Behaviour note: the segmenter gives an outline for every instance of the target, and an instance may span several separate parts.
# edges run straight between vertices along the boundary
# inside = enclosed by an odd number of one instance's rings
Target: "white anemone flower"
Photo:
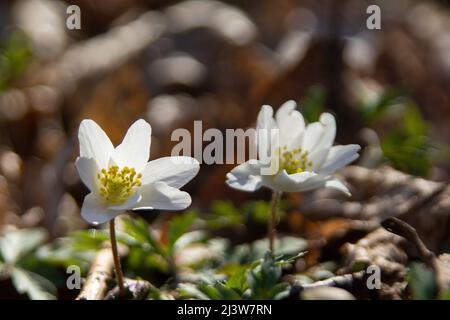
[[[227,184],[234,188],[245,191],[254,191],[264,186],[278,192],[304,192],[323,187],[337,189],[350,196],[349,191],[346,186],[332,176],[335,171],[353,162],[359,155],[360,146],[356,144],[333,146],[336,132],[336,125],[334,116],[329,113],[323,113],[318,121],[305,126],[305,122],[301,113],[296,110],[296,103],[292,100],[283,104],[276,113],[274,119],[272,106],[263,105],[257,119],[256,140],[258,155],[258,159],[252,159],[239,165],[227,174]]]
[[[192,202],[189,193],[178,190],[191,180],[199,171],[199,162],[191,157],[164,157],[148,162],[150,153],[151,135],[151,127],[146,121],[139,119],[129,128],[121,144],[115,148],[106,134],[93,120],[83,120],[80,125],[78,136],[80,145],[80,154],[75,163],[81,179],[86,186],[90,189],[90,193],[85,197],[81,210],[82,217],[91,224],[99,224],[112,220],[118,215],[128,210],[141,209],[180,210],[187,208]]]

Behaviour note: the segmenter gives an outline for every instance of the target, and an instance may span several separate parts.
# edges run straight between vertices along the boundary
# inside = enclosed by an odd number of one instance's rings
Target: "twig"
[[[110,248],[104,248],[99,251],[96,255],[92,264],[90,271],[83,287],[76,300],[102,300],[105,296],[107,292],[109,287],[110,281],[111,283],[114,264],[113,256]]]
[[[387,230],[398,235],[403,237],[413,244],[418,252],[422,261],[434,270],[434,280],[438,290],[438,294],[444,294],[448,290],[449,280],[448,274],[450,274],[448,270],[449,268],[443,260],[442,256],[438,259],[433,252],[429,250],[423,242],[414,228],[405,222],[395,218],[389,218],[382,222],[382,226]]]
[[[436,270],[435,259],[435,254],[428,249],[420,238],[416,231],[412,226],[405,222],[399,219],[394,217],[389,218],[384,220],[381,224],[384,228],[390,232],[401,236],[406,239],[414,245],[418,252],[422,260],[429,266]]]
[[[299,295],[302,291],[318,288],[325,287],[335,287],[345,289],[351,289],[355,287],[355,283],[359,283],[363,282],[366,277],[366,270],[353,273],[335,276],[324,280],[315,282],[310,284],[301,284],[303,285],[293,284],[289,294],[289,299],[293,298],[297,299]]]
[[[346,288],[350,288],[354,285],[355,281],[362,281],[364,278],[366,273],[363,269],[363,271],[356,272],[351,274],[347,274],[335,276],[327,279],[309,284],[302,285],[303,290],[310,289],[320,287],[333,287]]]
[[[88,275],[85,281],[82,289],[76,299],[79,300],[100,300],[104,299],[111,285],[113,279],[114,259],[112,250],[109,246],[99,250],[96,255],[93,261]],[[119,257],[127,255],[128,249],[126,246],[120,246],[117,248]]]

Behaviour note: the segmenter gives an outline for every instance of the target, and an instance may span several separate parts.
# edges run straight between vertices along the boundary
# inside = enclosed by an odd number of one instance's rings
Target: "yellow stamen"
[[[118,166],[112,166],[107,169],[102,169],[100,173],[96,176],[99,180],[100,184],[100,194],[106,201],[116,205],[124,203],[133,193],[135,187],[141,186],[140,178],[142,177],[141,173],[137,174],[134,168],[125,167],[120,170]]]
[[[303,149],[299,148],[288,151],[287,146],[283,146],[277,150],[277,155],[279,158],[279,171],[284,169],[288,174],[299,173],[303,172],[312,167],[312,162],[308,158],[308,150],[303,151]]]

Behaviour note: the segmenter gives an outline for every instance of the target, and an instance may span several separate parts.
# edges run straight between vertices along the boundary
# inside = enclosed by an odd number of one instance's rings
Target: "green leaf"
[[[405,130],[409,135],[416,136],[426,135],[427,133],[427,125],[422,116],[418,108],[414,105],[409,105],[405,112],[404,119],[404,124]]]
[[[166,258],[160,254],[152,250],[146,250],[141,247],[131,247],[128,255],[126,259],[126,265],[127,271],[130,276],[141,276],[145,278],[149,278],[153,276],[155,272],[159,272],[166,273],[170,272],[170,266]]]
[[[173,252],[175,244],[179,238],[187,232],[191,228],[197,217],[197,214],[194,212],[190,212],[178,215],[171,220],[168,233],[168,249],[169,253]]]
[[[217,229],[231,227],[235,227],[243,223],[243,216],[240,211],[235,207],[231,201],[214,201],[211,206],[211,215],[206,221],[208,228],[213,229]]]
[[[32,57],[32,52],[30,43],[25,34],[19,31],[16,31],[9,34],[0,46],[0,92],[8,87],[28,66]]]
[[[413,263],[408,273],[408,282],[412,295],[412,299],[425,300],[430,300],[435,298],[437,291],[434,274],[432,270],[428,268],[424,265],[420,263]]]
[[[297,254],[281,254],[276,256],[275,258],[276,264],[282,267],[289,265],[293,263],[299,258],[303,256],[307,252],[301,252]]]
[[[245,266],[237,265],[233,265],[231,270],[228,270],[232,272],[228,279],[227,278],[226,284],[228,287],[233,289],[237,291],[241,294],[245,293],[244,292],[248,287],[246,276],[247,276],[247,267]]]
[[[181,284],[179,288],[180,296],[183,298],[190,298],[204,300],[238,300],[242,298],[234,289],[227,287],[223,282],[217,281],[212,284],[208,283],[190,284]]]
[[[450,300],[450,290],[445,292],[441,295],[440,299],[443,300]]]
[[[178,289],[180,296],[180,298],[185,298],[183,299],[190,298],[202,300],[210,300],[212,299],[195,285],[190,283],[183,283],[179,285]]]
[[[374,103],[367,104],[361,105],[362,114],[363,118],[367,123],[371,123],[378,120],[389,111],[390,111],[392,107],[396,106],[401,103],[404,98],[404,91],[397,89],[389,89],[384,92],[381,95]]]
[[[98,250],[104,241],[109,241],[109,235],[105,231],[92,229],[90,230],[84,230],[72,232],[69,236],[72,242],[72,247],[77,250]]]
[[[254,221],[262,224],[266,224],[270,216],[270,203],[266,201],[249,201],[243,204],[241,210],[244,215],[248,218]],[[280,205],[280,210],[278,210],[278,213],[280,220],[284,214],[282,209],[282,205]]]
[[[123,231],[127,237],[122,234],[122,238],[127,245],[132,246],[137,246],[141,247],[145,250],[151,249],[162,256],[166,259],[169,257],[167,250],[163,247],[161,243],[154,237],[151,229],[147,222],[141,218],[127,218],[123,220]]]
[[[269,246],[269,242],[268,239],[261,239],[249,244],[248,243],[236,246],[230,254],[229,261],[231,263],[251,263],[258,259],[262,259],[265,255]],[[305,251],[307,247],[307,241],[302,238],[288,236],[277,238],[274,244],[275,251],[280,258],[288,259],[289,257],[293,257]]]
[[[382,139],[381,146],[384,154],[395,168],[411,174],[422,176],[426,176],[431,169],[433,152],[434,147],[427,136],[427,124],[423,119],[417,107],[413,104],[409,104],[405,110],[402,124],[390,132]]]
[[[384,138],[381,145],[384,154],[391,162],[395,168],[414,175],[425,176],[427,175],[431,167],[431,146],[426,136],[407,136],[400,132],[394,132]]]
[[[76,265],[80,267],[83,273],[86,273],[89,268],[98,248],[85,250],[74,247],[73,239],[69,237],[60,238],[53,242],[39,248],[36,253],[36,257],[41,261],[49,265],[66,268],[71,265]]]
[[[269,252],[267,252],[262,262],[247,273],[247,280],[250,290],[247,298],[254,299],[280,299],[283,295],[288,293],[288,284],[280,282],[282,271],[281,267],[277,265],[273,255]]]
[[[122,220],[123,228],[123,233],[129,237],[124,238],[125,243],[131,246],[139,245],[143,243],[150,243],[154,248],[156,241],[151,234],[150,227],[144,219],[138,218],[125,218]]]
[[[12,269],[11,274],[11,278],[14,285],[17,291],[22,294],[27,294],[31,300],[51,300],[55,299],[56,289],[52,283],[38,274],[28,271],[16,267]]]
[[[320,114],[324,111],[324,107],[326,96],[326,92],[322,86],[311,86],[308,90],[304,98],[301,100],[300,105],[302,113],[306,121],[310,123],[313,122],[318,121]]]
[[[147,297],[148,300],[173,300],[175,299],[172,295],[157,288],[153,286],[150,286],[149,293]]]
[[[16,264],[21,259],[32,252],[39,246],[45,242],[47,238],[47,232],[43,229],[19,229],[21,230],[12,231],[5,234],[0,240],[0,251],[4,261],[10,264]]]
[[[206,295],[209,299],[214,300],[220,300],[221,298],[221,296],[219,290],[217,289],[215,284],[211,286],[212,285],[206,284],[199,284],[198,287],[199,290]]]
[[[238,227],[250,222],[255,222],[263,224],[267,223],[270,213],[269,209],[271,205],[266,201],[247,201],[239,208],[235,207],[231,201],[214,201],[211,206],[211,213],[206,220],[206,224],[209,229],[217,229]],[[283,210],[284,205],[283,201],[280,205],[279,215],[281,219],[284,214]]]
[[[185,233],[177,239],[174,245],[173,250],[180,250],[192,244],[199,243],[203,242],[206,238],[206,234],[204,231],[198,230],[194,230],[196,231],[187,232]]]
[[[218,293],[218,299],[221,300],[240,300],[241,296],[234,289],[229,287],[225,284],[221,282],[214,283],[214,287]]]

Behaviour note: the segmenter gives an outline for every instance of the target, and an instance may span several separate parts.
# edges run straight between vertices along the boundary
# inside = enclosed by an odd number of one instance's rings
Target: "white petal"
[[[291,145],[291,141],[295,139],[304,131],[305,127],[305,123],[303,117],[299,111],[295,110],[296,106],[296,101],[290,100],[283,104],[277,112],[275,116],[278,127],[280,130],[280,143],[282,146],[285,145],[289,147]]]
[[[320,122],[315,122],[310,124],[306,127],[305,132],[303,139],[303,148],[312,152],[317,148],[327,148],[331,147],[334,141],[336,132],[336,126],[334,116],[328,113],[323,113],[320,117]]]
[[[227,174],[227,178],[226,183],[231,187],[239,190],[251,192],[259,189],[262,185],[262,179],[259,173],[259,169],[258,165],[250,163],[250,160],[237,166],[231,171]]]
[[[343,183],[336,179],[331,179],[333,180],[330,180],[325,183],[325,187],[328,188],[334,189],[340,191],[344,193],[348,196],[352,196],[351,195],[348,189]]]
[[[333,146],[330,150],[328,154],[327,158],[319,171],[322,175],[328,175],[352,162],[359,157],[358,151],[360,150],[360,146],[355,144],[345,145]]]
[[[312,153],[308,155],[308,160],[312,162],[312,167],[311,171],[316,172],[321,168],[328,155],[330,148],[316,148]]]
[[[257,129],[271,129],[275,127],[275,122],[273,118],[273,109],[271,106],[267,105],[263,105],[258,115],[257,120]]]
[[[295,110],[297,105],[295,101],[293,100],[289,100],[282,104],[275,114],[275,118],[277,122],[282,121],[282,119],[288,116],[294,110]]]
[[[103,223],[113,219],[123,211],[118,211],[112,210],[107,208],[102,199],[97,196],[93,193],[89,193],[85,198],[81,210],[81,215],[87,222],[95,225]]]
[[[182,210],[187,208],[191,203],[191,198],[188,193],[169,186],[163,182],[157,182],[150,185],[145,185],[138,189],[138,192],[142,195],[142,199],[138,205],[138,206],[133,209],[149,209],[172,210]]]
[[[278,130],[276,123],[273,117],[273,110],[271,106],[267,105],[263,105],[260,111],[257,119],[256,134],[256,139],[258,149],[258,153],[259,159],[265,159],[271,155],[271,150],[278,146],[274,146],[272,142],[276,136],[277,138],[279,134]]]
[[[288,192],[295,192],[302,191],[308,186],[304,184],[317,175],[315,173],[306,171],[304,172],[292,174],[288,174],[285,169],[280,172],[280,173],[273,178],[273,182],[277,189],[281,191]]]
[[[240,164],[231,170],[230,173],[237,176],[260,175],[260,169],[261,165],[259,161],[252,159]]]
[[[151,133],[151,127],[145,120],[141,119],[131,125],[126,134],[121,144],[115,149],[114,156],[115,162],[121,167],[127,166],[134,168],[137,172],[141,172],[145,167],[150,155]]]
[[[131,209],[135,207],[141,201],[142,197],[138,192],[135,192],[131,197],[127,199],[127,201],[121,204],[117,205],[112,205],[108,206],[109,209],[117,211],[126,211]]]
[[[247,178],[243,179],[239,179],[234,176],[230,173],[228,173],[226,177],[228,177],[226,181],[227,185],[235,189],[248,192],[252,192],[257,190],[261,187],[263,186],[262,180],[261,176],[248,176]]]
[[[298,149],[303,147],[303,139],[305,135],[305,130],[302,130],[302,131],[293,136],[291,140],[290,139],[290,144],[288,147],[289,150],[293,150]]]
[[[323,147],[331,147],[333,144],[335,139],[336,133],[336,123],[335,119],[333,115],[329,113],[322,113],[319,120],[321,124],[325,127],[325,130],[322,138],[321,143]]]
[[[309,124],[306,128],[303,136],[302,147],[310,152],[314,151],[320,140],[321,136],[323,133],[323,127],[320,123],[316,122]]]
[[[89,189],[91,192],[98,193],[98,184],[97,186],[98,180],[97,175],[99,170],[96,161],[92,158],[78,157],[75,162],[75,165],[82,181]]]
[[[110,158],[113,154],[114,148],[110,140],[104,131],[92,120],[87,119],[82,121],[80,125],[78,135],[80,146],[80,157],[94,158],[99,168],[106,168]]]
[[[199,170],[199,162],[194,158],[182,156],[178,156],[176,157],[165,157],[154,160],[147,163],[145,168],[142,173],[141,181],[143,185],[150,184],[161,180],[171,187],[180,188],[194,178],[197,174]]]
[[[317,175],[317,176],[311,178],[304,182],[303,187],[300,191],[303,192],[311,191],[316,189],[321,188],[325,186],[325,184],[328,180],[327,178],[321,175]]]

